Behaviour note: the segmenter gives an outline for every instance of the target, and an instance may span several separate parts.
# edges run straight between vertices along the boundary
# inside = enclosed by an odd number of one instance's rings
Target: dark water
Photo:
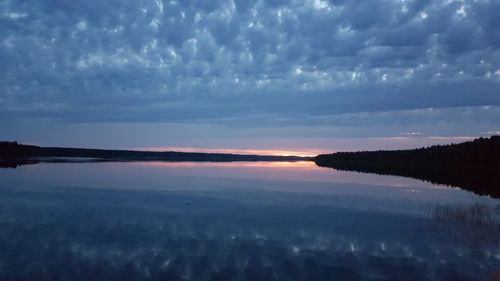
[[[500,201],[461,190],[437,186],[411,179],[345,172],[316,167],[312,163],[91,163],[43,164],[0,170],[0,280],[496,280],[500,271],[499,222]]]

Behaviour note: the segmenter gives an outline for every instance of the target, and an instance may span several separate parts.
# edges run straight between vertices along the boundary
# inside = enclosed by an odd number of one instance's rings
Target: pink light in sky
[[[147,151],[159,151],[157,152],[166,151],[189,152],[216,153],[239,154],[264,155],[271,155],[278,156],[276,155],[287,156],[291,155],[295,156],[299,156],[312,157],[322,153],[326,153],[326,151],[315,149],[302,150],[274,149],[231,149],[209,148],[180,147],[165,146],[167,147],[152,147],[138,148],[138,150]]]
[[[255,168],[283,168],[306,169],[316,169],[318,168],[313,161],[295,161],[291,162],[277,161],[266,162],[262,161],[248,162],[178,162],[156,161],[148,161],[146,162],[133,162],[130,164],[137,164],[141,166],[155,167],[164,168],[177,168],[200,167],[215,167],[220,168],[224,167],[228,168],[233,167],[242,168],[246,168],[250,167]]]
[[[443,137],[435,136],[408,136],[389,137],[355,138],[315,138],[293,139],[264,139],[252,144],[248,139],[237,139],[225,140],[230,148],[204,148],[192,146],[156,146],[135,148],[136,150],[149,151],[168,151],[191,152],[216,153],[242,154],[263,155],[279,155],[314,156],[324,153],[333,153],[337,151],[385,150],[406,149],[410,149],[440,144],[458,143],[474,139],[474,137],[468,136]],[[241,148],[234,147],[234,144],[240,144]],[[214,146],[214,143],[209,143],[208,146]]]

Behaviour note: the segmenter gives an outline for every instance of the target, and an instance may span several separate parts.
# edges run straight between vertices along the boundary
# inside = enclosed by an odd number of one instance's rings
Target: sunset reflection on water
[[[136,164],[141,166],[170,168],[177,167],[245,167],[268,168],[290,168],[313,169],[317,169],[317,167],[313,161],[307,161],[273,162],[256,161],[250,162],[176,162],[154,161],[148,162],[134,162],[131,164]]]
[[[448,210],[468,210],[470,205],[495,210],[497,201],[460,190],[437,186],[411,179],[341,171],[315,166],[313,161],[287,162],[146,162],[112,162],[44,163],[0,170],[0,222],[2,226],[0,248],[0,280],[14,280],[8,276],[29,276],[21,280],[54,280],[47,273],[59,272],[70,280],[274,280],[266,277],[238,278],[247,274],[272,271],[278,280],[294,280],[297,275],[299,280],[335,280],[340,273],[344,280],[382,280],[370,277],[394,274],[398,277],[383,280],[465,280],[477,280],[471,277],[487,275],[496,270],[498,247],[483,242],[487,237],[478,231],[476,217],[462,228]],[[482,242],[472,249],[482,255],[472,255],[462,240],[434,234],[433,223],[437,223],[441,230],[465,234],[457,238],[468,237],[472,228],[474,239]],[[430,203],[436,206],[443,206],[435,216],[427,218]],[[235,278],[219,278],[224,268]],[[95,276],[76,277],[88,272],[95,267]],[[438,273],[446,275],[442,278],[431,278]]]
[[[153,161],[147,161],[143,162],[109,163],[119,169],[130,169],[130,167],[136,167],[132,173],[141,173],[140,171],[150,174],[162,175],[165,177],[172,175],[190,177],[210,176],[211,178],[230,179],[255,179],[289,181],[295,181],[317,183],[327,183],[340,182],[354,184],[374,184],[400,188],[412,188],[411,192],[418,191],[416,188],[441,188],[439,187],[422,181],[409,178],[390,176],[382,176],[372,174],[342,171],[328,168],[318,167],[314,161],[266,162],[183,162]]]

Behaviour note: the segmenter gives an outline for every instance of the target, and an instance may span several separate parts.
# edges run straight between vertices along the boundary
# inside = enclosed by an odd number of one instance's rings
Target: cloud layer
[[[454,108],[467,108],[479,112],[490,111],[487,118],[471,117],[478,123],[489,121],[486,130],[495,130],[500,121],[491,122],[491,115],[498,117],[500,79],[500,1],[408,0],[355,1],[339,0],[264,0],[170,1],[156,0],[124,1],[5,0],[0,3],[0,115],[3,119],[29,118],[46,118],[68,122],[200,122],[258,127],[256,116],[269,116],[267,122],[275,125],[300,124],[307,126],[325,126],[324,118],[355,127],[363,115],[381,116],[385,112],[401,112],[406,117],[416,110],[439,109],[461,115]],[[428,127],[435,121],[425,117],[421,127]],[[345,118],[346,114],[357,115],[351,120]],[[365,126],[378,125],[368,120]],[[424,114],[408,122],[417,122]]]

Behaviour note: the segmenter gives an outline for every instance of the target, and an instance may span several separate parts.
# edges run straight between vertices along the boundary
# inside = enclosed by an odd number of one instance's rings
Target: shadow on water
[[[15,169],[21,166],[25,165],[29,165],[38,164],[39,162],[40,161],[32,160],[1,160],[0,163],[0,168],[10,168]]]
[[[500,170],[481,167],[477,168],[472,167],[460,168],[413,167],[399,166],[388,166],[358,163],[324,163],[320,161],[315,161],[316,166],[324,168],[329,168],[341,171],[367,173],[381,175],[399,176],[421,180],[435,184],[444,185],[451,187],[456,187],[473,192],[480,195],[487,195],[496,198],[500,198],[500,176],[499,178]],[[31,165],[43,163],[91,163],[114,162],[134,162],[134,160],[116,160],[92,158],[45,157],[45,158],[22,159],[12,160],[4,160],[0,161],[0,168],[17,168],[26,165]],[[155,160],[150,162],[159,162],[170,163],[178,161],[159,161]]]
[[[318,160],[315,165],[322,167],[343,171],[350,171],[383,175],[401,176],[418,179],[436,184],[445,185],[451,187],[456,187],[473,192],[480,195],[488,195],[494,198],[500,198],[500,170],[496,168],[474,167],[452,167],[448,168],[438,167],[413,166],[381,165],[370,163],[351,163],[347,162],[331,163],[324,163]]]

